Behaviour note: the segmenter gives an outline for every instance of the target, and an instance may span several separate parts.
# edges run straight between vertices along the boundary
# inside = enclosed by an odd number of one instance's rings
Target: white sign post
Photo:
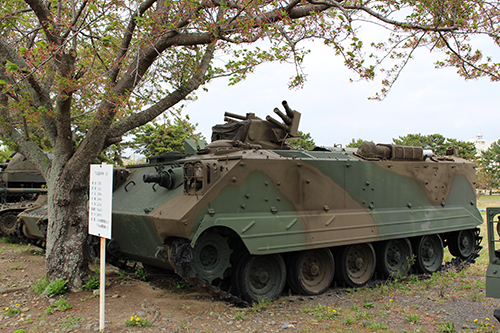
[[[104,331],[105,321],[105,250],[106,238],[111,239],[111,233],[112,199],[113,177],[113,165],[100,164],[102,165],[91,165],[90,170],[89,219],[89,234],[100,237],[100,314],[99,327],[100,331]]]

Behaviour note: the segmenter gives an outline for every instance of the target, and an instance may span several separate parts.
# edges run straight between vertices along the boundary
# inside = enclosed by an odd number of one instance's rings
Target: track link
[[[227,301],[239,306],[250,306],[251,304],[244,300],[242,298],[231,293],[231,290],[222,290],[223,284],[216,286],[209,283],[203,279],[199,278],[193,266],[193,257],[191,245],[187,239],[177,239],[173,241],[173,248],[171,256],[171,259],[175,266],[174,269],[175,273],[196,288],[209,294],[213,297]]]

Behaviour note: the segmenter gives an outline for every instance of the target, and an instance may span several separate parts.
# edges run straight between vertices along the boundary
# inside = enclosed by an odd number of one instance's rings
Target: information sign
[[[112,200],[113,178],[113,165],[103,164],[96,165],[92,164],[90,171],[89,219],[89,234],[104,238],[111,239],[111,232]]]

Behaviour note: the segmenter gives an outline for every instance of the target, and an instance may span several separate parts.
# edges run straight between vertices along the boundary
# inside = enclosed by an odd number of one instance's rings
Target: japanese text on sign
[[[113,171],[113,165],[99,164],[101,165],[91,165],[90,174],[89,212],[89,234],[110,239],[111,237],[111,225],[112,205]]]

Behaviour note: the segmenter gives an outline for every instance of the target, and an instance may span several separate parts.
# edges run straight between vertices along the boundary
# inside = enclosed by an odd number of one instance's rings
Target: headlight
[[[189,180],[192,179],[193,175],[193,166],[190,164],[186,163],[184,166],[184,174],[185,178]]]
[[[195,178],[199,179],[203,177],[203,173],[202,166],[201,164],[196,164],[194,167],[194,174]]]

